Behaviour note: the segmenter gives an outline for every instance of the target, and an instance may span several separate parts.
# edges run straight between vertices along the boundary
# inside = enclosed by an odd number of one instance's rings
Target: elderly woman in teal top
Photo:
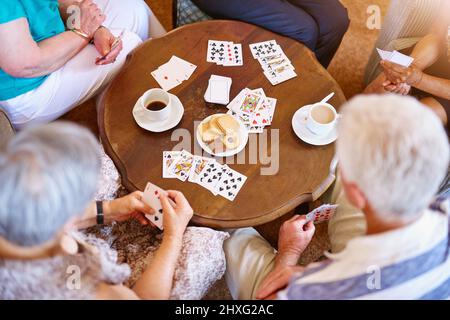
[[[98,94],[121,68],[128,53],[142,42],[150,37],[163,35],[165,31],[143,0],[1,0],[0,5],[0,78],[0,105],[8,114],[14,126],[18,129],[31,125],[48,122],[56,119],[74,107]]]

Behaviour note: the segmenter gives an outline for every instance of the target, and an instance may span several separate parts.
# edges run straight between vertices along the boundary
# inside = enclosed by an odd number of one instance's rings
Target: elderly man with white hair
[[[326,253],[329,259],[303,268],[297,265],[300,256],[309,243],[315,231],[312,222],[305,224],[305,216],[295,216],[283,225],[279,234],[278,253],[253,229],[237,230],[225,245],[228,267],[226,278],[234,299],[268,299],[272,298],[300,300],[315,299],[446,299],[450,297],[450,243],[448,214],[428,209],[446,173],[449,162],[449,146],[446,134],[437,116],[412,98],[389,95],[358,97],[349,102],[343,109],[343,118],[339,127],[339,140],[337,144],[337,153],[340,163],[340,180],[332,196],[339,207],[328,227],[334,253]]]

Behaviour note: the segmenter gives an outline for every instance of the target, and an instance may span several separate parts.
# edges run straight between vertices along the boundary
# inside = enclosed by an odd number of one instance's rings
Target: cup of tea
[[[306,123],[306,127],[313,133],[320,136],[325,136],[331,132],[335,128],[338,117],[338,114],[336,110],[331,104],[325,103],[320,102],[313,105],[310,109]]]
[[[169,94],[165,91],[161,89],[149,89],[140,99],[140,103],[142,111],[142,115],[149,121],[155,122],[156,121],[164,121],[168,119],[171,113],[172,100]]]

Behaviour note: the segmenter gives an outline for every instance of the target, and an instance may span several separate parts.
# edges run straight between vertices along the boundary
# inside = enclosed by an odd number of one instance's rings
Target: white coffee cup
[[[164,121],[168,119],[172,111],[172,99],[170,95],[165,91],[161,89],[155,88],[157,89],[151,89],[146,92],[142,96],[139,101],[141,109],[141,114],[146,120],[154,122],[157,121]],[[167,105],[160,110],[149,110],[148,108],[151,104],[158,102]]]
[[[325,103],[320,102],[315,104],[310,108],[306,124],[306,127],[313,133],[319,136],[325,136],[331,132],[335,128],[338,117],[338,114],[336,110],[331,104]]]

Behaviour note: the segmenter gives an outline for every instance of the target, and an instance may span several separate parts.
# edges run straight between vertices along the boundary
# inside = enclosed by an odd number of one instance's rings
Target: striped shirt
[[[395,299],[405,300],[410,299],[419,299],[430,300],[450,298],[450,252],[449,215],[427,209],[419,220],[403,228],[379,234],[359,237],[351,240],[343,251],[337,254],[328,254],[329,260],[311,265],[302,273],[294,277],[288,287],[283,291],[279,293],[278,299],[300,300],[357,299],[378,299],[382,300]]]

